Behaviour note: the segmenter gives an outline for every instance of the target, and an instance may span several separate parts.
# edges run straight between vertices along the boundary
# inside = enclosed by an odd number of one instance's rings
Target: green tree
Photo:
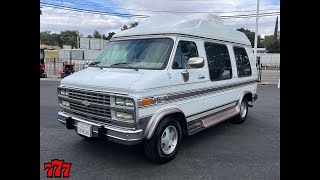
[[[67,31],[62,31],[60,34],[60,39],[63,45],[71,45],[73,47],[77,47],[77,37],[79,36],[79,32],[75,30],[65,30]]]
[[[88,35],[87,38],[92,38],[92,36],[90,35]]]
[[[59,46],[62,47],[63,43],[62,45],[62,42],[60,38],[60,34],[54,33],[52,34],[51,34],[50,38],[48,46],[49,45]]]
[[[107,40],[107,37],[104,33],[102,36],[102,39]]]
[[[49,31],[43,31],[45,32],[40,32],[40,39],[42,44],[51,45],[49,44],[50,40],[51,32]]]
[[[271,35],[269,36],[265,36],[265,41],[264,39],[263,43],[267,50],[271,53],[280,53],[280,38],[278,39],[273,36],[275,35]]]
[[[101,34],[98,30],[95,30],[93,34],[94,39],[95,38],[99,38],[100,39],[102,35]]]
[[[239,28],[241,29],[236,29],[241,32],[242,32],[246,35],[250,42],[253,48],[254,44],[255,34],[255,32],[249,30],[249,29]],[[261,38],[259,34],[258,36],[258,42],[257,47],[263,47],[262,43],[261,42]]]
[[[127,25],[124,25],[121,29],[121,31],[128,29],[129,29]]]
[[[49,31],[43,31],[45,32],[40,32],[40,37],[42,45],[43,44],[57,46],[62,46],[62,42],[60,40],[60,35],[56,33],[51,34],[51,32]]]
[[[130,26],[124,25],[121,29],[122,31],[128,29],[135,27],[138,25],[138,22],[133,22],[135,23],[131,23]]]
[[[133,22],[135,23],[131,23],[130,28],[136,27],[138,24],[138,22]]]
[[[116,32],[109,32],[107,38],[106,36],[106,40],[110,40],[115,33]]]

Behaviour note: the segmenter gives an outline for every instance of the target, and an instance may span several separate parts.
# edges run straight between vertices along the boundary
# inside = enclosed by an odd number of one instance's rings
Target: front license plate
[[[77,133],[78,133],[85,136],[90,137],[92,137],[92,128],[91,128],[92,126],[87,124],[78,122],[77,125]]]

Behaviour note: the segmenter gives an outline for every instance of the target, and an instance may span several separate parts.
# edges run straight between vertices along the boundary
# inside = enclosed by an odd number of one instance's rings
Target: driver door
[[[196,41],[195,39],[183,38],[177,38],[177,45],[175,49],[175,54],[169,68],[169,75],[171,86],[171,99],[184,111],[186,116],[199,112],[203,107],[203,101],[196,97],[198,91],[203,87],[205,87],[205,83],[209,80],[208,74],[208,70],[205,65],[200,68],[188,68],[189,78],[186,82],[184,79],[182,73],[186,71],[186,65],[191,57],[203,57],[202,53],[200,52],[203,48],[200,47],[204,45],[202,41]]]

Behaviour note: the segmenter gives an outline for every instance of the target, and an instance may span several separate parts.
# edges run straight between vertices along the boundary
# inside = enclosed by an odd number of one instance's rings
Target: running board
[[[235,107],[229,108],[208,116],[204,117],[200,119],[196,120],[196,122],[192,122],[188,123],[188,135],[192,135],[200,131],[215,125],[236,115],[239,113],[239,109],[236,105]]]

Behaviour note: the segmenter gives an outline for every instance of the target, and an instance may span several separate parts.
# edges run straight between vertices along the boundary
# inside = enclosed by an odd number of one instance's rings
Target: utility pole
[[[101,35],[100,48],[101,49],[103,49],[103,35]]]
[[[77,49],[79,49],[79,36],[77,34],[76,38],[77,42]]]
[[[257,47],[258,33],[258,29],[259,13],[259,4],[260,0],[257,0],[257,5],[256,20],[255,34],[254,47],[254,53],[255,59],[257,62]]]

